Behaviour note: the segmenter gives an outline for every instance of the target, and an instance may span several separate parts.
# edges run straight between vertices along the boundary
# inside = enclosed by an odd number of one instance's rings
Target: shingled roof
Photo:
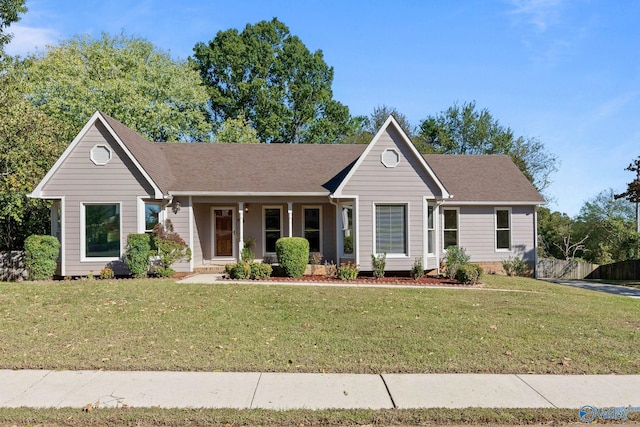
[[[289,193],[302,194],[331,194],[368,146],[362,144],[243,144],[201,143],[168,143],[152,142],[109,116],[102,114],[109,125],[156,184],[165,194],[174,193],[213,194],[231,193],[244,194],[262,193],[279,194]],[[450,202],[484,202],[545,204],[545,200],[509,158],[503,155],[424,155],[425,160],[453,198]]]

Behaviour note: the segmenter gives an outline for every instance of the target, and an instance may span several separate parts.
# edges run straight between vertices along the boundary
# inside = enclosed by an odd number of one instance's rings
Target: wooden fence
[[[572,279],[580,280],[588,277],[592,272],[600,267],[599,265],[571,260],[561,260],[550,258],[539,258],[538,260],[537,273],[539,278]]]
[[[600,266],[588,275],[586,278],[591,279],[616,280],[640,280],[640,260],[629,260]]]
[[[24,263],[24,251],[7,251],[5,252],[0,252],[0,281],[9,281],[20,280],[26,278],[26,273]]]

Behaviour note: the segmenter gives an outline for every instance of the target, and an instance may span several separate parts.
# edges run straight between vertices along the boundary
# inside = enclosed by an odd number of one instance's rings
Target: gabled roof
[[[237,195],[340,195],[341,189],[388,126],[394,126],[426,172],[431,176],[442,191],[442,197],[449,203],[474,203],[545,204],[544,200],[508,156],[468,155],[420,155],[395,120],[390,116],[370,144],[232,144],[210,143],[170,143],[152,142],[106,114],[96,112],[32,193],[30,197],[43,197],[42,192],[44,186],[91,127],[99,120],[112,135],[138,170],[154,189],[156,198],[179,194],[202,195],[232,194]]]
[[[453,155],[431,154],[423,156],[427,162],[446,186],[452,196],[451,203],[455,204],[462,202],[474,203],[495,202],[531,204],[546,204],[545,200],[509,157],[505,155]]]
[[[433,180],[441,192],[441,197],[444,198],[450,197],[446,187],[420,154],[401,127],[391,114],[378,131],[363,153],[357,160],[335,191],[336,195],[340,197],[345,186],[381,137],[386,132],[388,127],[394,127],[400,136],[400,142],[405,144],[416,158],[420,165]]]

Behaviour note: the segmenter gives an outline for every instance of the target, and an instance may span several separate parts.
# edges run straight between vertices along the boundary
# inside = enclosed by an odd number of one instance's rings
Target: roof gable
[[[116,123],[143,139],[143,137],[129,129],[125,126],[98,111],[96,111],[82,129],[39,183],[29,196],[35,198],[43,198],[43,190],[46,185],[57,172],[65,161],[80,143],[91,128],[99,121],[101,122],[134,165],[153,189],[156,198],[162,198],[162,192],[158,186],[151,177],[140,164],[136,156],[134,156],[118,133],[113,129],[112,124]]]
[[[414,145],[399,125],[393,116],[389,116],[362,154],[351,168],[334,193],[334,197],[342,197],[344,189],[371,153],[378,142],[388,131],[391,127],[399,136],[398,143],[404,145],[404,148],[408,150],[410,156],[413,156],[417,162],[419,168],[422,168],[429,178],[431,178],[440,191],[441,198],[449,198],[449,193],[443,184],[425,160],[423,156],[418,152]]]

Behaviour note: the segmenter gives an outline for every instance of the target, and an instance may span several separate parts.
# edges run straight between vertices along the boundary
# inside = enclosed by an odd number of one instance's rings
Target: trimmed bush
[[[462,265],[458,267],[455,278],[460,282],[464,284],[474,284],[478,282],[483,273],[482,268],[477,264],[472,264],[468,263]]]
[[[463,248],[455,246],[451,246],[446,249],[446,257],[444,262],[445,268],[445,272],[446,276],[450,279],[456,279],[457,271],[459,267],[468,263],[470,259]]]
[[[26,238],[24,244],[25,255],[24,262],[30,280],[47,280],[53,278],[57,265],[56,261],[59,254],[60,244],[56,237],[48,235],[32,235]]]
[[[341,264],[337,269],[337,276],[340,280],[347,281],[356,279],[359,273],[357,265],[354,264],[349,261],[349,262]]]
[[[379,279],[384,278],[386,265],[386,253],[382,254],[377,256],[377,257],[373,254],[371,254],[371,261],[373,269],[373,273],[374,277]]]
[[[125,264],[134,278],[142,278],[146,277],[150,266],[149,257],[151,252],[150,241],[150,236],[147,234],[129,234],[127,237],[127,247],[125,257]]]
[[[271,265],[259,262],[250,262],[242,261],[235,264],[229,264],[225,265],[225,273],[232,279],[240,280],[253,279],[251,280],[260,279],[265,279],[270,277],[272,273],[272,269]]]
[[[297,278],[302,277],[306,269],[307,262],[309,258],[309,243],[305,238],[297,237],[284,237],[276,240],[276,253],[278,262],[287,276]]]

